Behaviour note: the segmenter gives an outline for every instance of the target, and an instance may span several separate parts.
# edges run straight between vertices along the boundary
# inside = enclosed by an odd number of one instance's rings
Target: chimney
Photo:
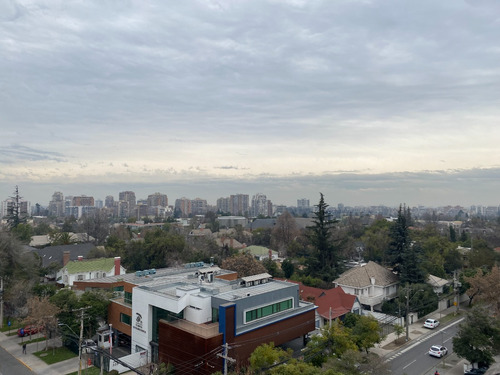
[[[115,257],[114,260],[114,275],[120,275],[120,267],[121,257]]]
[[[63,266],[66,266],[67,264],[70,260],[70,251],[64,251],[63,254]]]
[[[78,256],[78,261],[82,261],[83,260],[83,256],[81,255]]]

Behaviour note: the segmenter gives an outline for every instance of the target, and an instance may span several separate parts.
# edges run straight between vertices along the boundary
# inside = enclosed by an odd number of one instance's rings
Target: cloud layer
[[[499,7],[495,1],[423,1],[403,3],[396,1],[299,1],[248,0],[240,1],[87,1],[83,2],[10,0],[0,4],[0,43],[2,50],[0,85],[0,180],[8,187],[15,184],[46,186],[48,191],[64,184],[87,184],[140,189],[142,185],[163,186],[167,194],[179,185],[221,182],[219,197],[234,193],[228,186],[250,194],[269,189],[279,195],[315,196],[323,184],[341,184],[347,200],[399,204],[391,201],[406,190],[400,180],[412,185],[412,193],[418,190],[421,203],[434,202],[439,195],[457,202],[465,196],[462,185],[445,184],[447,178],[470,178],[480,171],[482,183],[472,201],[496,203],[495,180],[500,163],[498,126],[500,81],[498,37],[500,25],[497,18]],[[377,186],[386,186],[374,196],[370,195]],[[49,197],[35,196],[32,200],[48,201]],[[71,194],[94,194],[90,191],[75,191]],[[385,185],[389,175],[394,189]],[[280,203],[294,203],[293,198]]]

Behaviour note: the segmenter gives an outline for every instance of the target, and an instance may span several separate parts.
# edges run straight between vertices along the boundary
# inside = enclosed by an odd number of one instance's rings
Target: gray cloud
[[[12,144],[12,145],[0,148],[0,163],[10,164],[21,163],[29,161],[47,161],[49,160],[58,162],[62,162],[66,160],[65,156],[59,153],[38,149],[36,149],[21,145],[17,144]]]
[[[494,170],[500,163],[495,140],[500,138],[498,95],[500,89],[497,8],[496,1],[383,1],[278,1],[264,0],[183,2],[160,1],[117,3],[110,1],[61,2],[57,0],[13,0],[0,3],[0,42],[2,49],[0,89],[0,176],[15,179],[16,162],[20,164],[18,179],[41,181],[40,170],[25,161],[46,162],[53,183],[57,183],[56,169],[48,161],[65,162],[64,177],[86,180],[121,173],[120,168],[126,168],[124,182],[136,180],[157,184],[155,173],[217,181],[230,176],[211,176],[209,172],[233,174],[235,185],[274,178],[284,193],[305,186],[316,192],[315,182],[325,186],[342,186],[347,196],[361,199],[370,191],[374,200],[383,198],[383,192],[406,189],[426,170]],[[447,195],[430,188],[412,192],[424,201]],[[422,174],[421,178],[451,189],[436,171]],[[96,175],[76,175],[75,169],[95,170]],[[34,151],[36,143],[51,152]],[[97,174],[97,168],[117,166]],[[489,186],[496,186],[494,180],[482,179]],[[372,181],[367,172],[379,177]],[[13,149],[10,139],[19,143]]]

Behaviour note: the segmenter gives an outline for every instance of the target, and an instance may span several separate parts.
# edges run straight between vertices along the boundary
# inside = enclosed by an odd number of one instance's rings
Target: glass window
[[[124,295],[124,302],[130,304],[132,304],[132,293],[130,292],[126,292],[125,290]]]
[[[120,313],[120,321],[124,323],[124,324],[131,325],[131,317],[129,315],[122,313]]]
[[[293,304],[293,299],[289,299],[284,301],[261,307],[251,310],[245,312],[245,323],[248,323],[254,320],[262,318],[292,308]]]

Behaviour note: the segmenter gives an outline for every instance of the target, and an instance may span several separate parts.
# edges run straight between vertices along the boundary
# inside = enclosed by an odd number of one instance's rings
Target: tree
[[[328,326],[322,329],[320,335],[314,335],[311,340],[307,345],[308,351],[308,361],[309,361],[316,366],[321,366],[327,359],[327,358],[332,356],[340,358],[342,354],[348,350],[357,350],[358,348],[351,335],[351,330],[343,325],[338,319],[337,319]]]
[[[11,231],[19,240],[20,241],[26,244],[29,244],[34,233],[32,226],[28,224],[19,223],[18,225],[11,229]]]
[[[59,307],[49,301],[49,297],[44,297],[40,298],[35,296],[28,300],[28,315],[25,319],[26,323],[34,325],[38,327],[43,327],[47,336],[49,332],[55,332],[57,327],[57,315],[60,311]],[[46,350],[48,343],[46,340]]]
[[[69,232],[55,232],[50,236],[51,244],[52,246],[63,245],[67,245],[75,243],[75,241],[72,236]]]
[[[354,338],[354,340],[359,349],[364,349],[367,355],[369,350],[376,344],[381,342],[382,338],[380,335],[380,327],[378,321],[374,317],[370,316],[365,316],[359,315],[359,317],[351,332]]]
[[[108,313],[108,306],[110,302],[108,298],[112,297],[103,291],[87,291],[81,295],[79,299],[78,304],[81,308],[87,308],[85,311],[85,324],[87,332],[88,337],[92,336],[100,326],[99,321],[103,322],[106,321]]]
[[[487,309],[480,307],[474,307],[472,311],[467,314],[465,321],[460,324],[458,333],[453,339],[453,350],[459,357],[467,359],[471,363],[477,363],[486,365],[490,365],[494,361],[493,356],[500,348],[500,324],[498,320],[490,316]]]
[[[25,223],[27,214],[23,214],[21,211],[21,202],[22,198],[19,194],[19,190],[16,184],[15,189],[14,196],[11,197],[12,200],[10,205],[8,206],[7,211],[8,215],[7,216],[7,220],[8,224],[11,229],[16,228],[20,224]]]
[[[477,301],[483,302],[492,307],[496,315],[500,314],[500,295],[498,292],[498,288],[500,285],[500,270],[498,266],[494,266],[489,273],[485,273],[482,269],[479,269],[476,275],[472,277],[464,277],[470,286],[466,294],[475,296]]]
[[[449,226],[450,241],[454,243],[455,242],[457,241],[457,236],[456,231],[452,225]]]
[[[289,259],[285,259],[282,263],[282,265],[281,267],[284,273],[285,278],[290,279],[293,274],[295,270],[295,268],[293,264]]]
[[[368,354],[355,350],[348,350],[344,353],[343,353],[340,359],[336,358],[331,358],[323,365],[322,370],[329,370],[339,374],[346,375],[388,375],[391,373],[389,365],[385,363],[384,359],[374,354]]]
[[[364,249],[363,256],[365,261],[369,261],[371,260],[380,263],[386,264],[387,262],[386,250],[389,246],[390,240],[389,234],[391,223],[384,219],[379,219],[372,224],[365,232],[362,236],[361,239],[364,245]]]
[[[95,245],[102,245],[106,239],[109,233],[109,222],[107,217],[104,211],[98,210],[90,213],[86,215],[82,218],[82,228],[84,232],[86,232],[89,237],[93,237]]]
[[[400,206],[397,219],[393,224],[390,233],[391,240],[388,252],[390,263],[394,270],[398,273],[401,283],[420,283],[425,281],[425,273],[420,266],[422,258],[422,248],[417,244],[412,244],[409,228],[409,224],[411,221],[410,211],[404,207]]]
[[[291,358],[293,352],[292,348],[285,352],[283,349],[275,347],[273,342],[269,343],[270,344],[265,343],[257,347],[252,353],[249,360],[251,369],[256,372],[260,373],[264,370],[285,360]]]
[[[308,270],[309,274],[314,274],[326,281],[330,281],[336,278],[341,272],[340,255],[339,250],[334,246],[331,235],[331,231],[332,227],[335,222],[329,218],[327,211],[328,205],[325,203],[323,194],[320,192],[320,200],[317,206],[317,210],[314,214],[313,225],[308,227],[309,233],[309,238],[312,248],[312,253],[308,260]]]
[[[394,330],[395,335],[396,333],[397,341],[398,341],[400,337],[404,332],[405,329],[404,326],[403,326],[399,324],[396,324],[393,326]]]
[[[254,257],[247,253],[233,256],[225,259],[222,263],[221,268],[231,270],[237,272],[238,277],[244,277],[267,272],[266,268],[258,261]]]
[[[297,234],[297,225],[295,220],[291,214],[286,210],[282,215],[280,215],[276,221],[275,225],[272,230],[272,242],[274,245],[280,252],[284,256],[286,256],[287,249],[290,243],[293,241]]]

